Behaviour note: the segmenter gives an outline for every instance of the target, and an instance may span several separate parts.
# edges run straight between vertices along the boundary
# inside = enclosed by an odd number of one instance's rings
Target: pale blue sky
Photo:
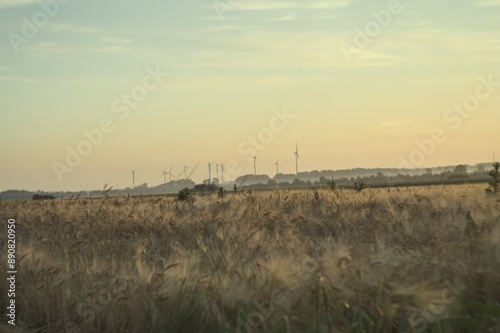
[[[207,177],[207,160],[225,163],[236,161],[239,167],[232,177],[253,172],[253,165],[239,147],[267,127],[274,116],[273,109],[286,110],[296,117],[258,152],[258,173],[274,174],[276,157],[281,156],[281,172],[295,172],[293,152],[297,140],[301,154],[300,170],[362,167],[399,167],[401,155],[407,158],[418,148],[414,140],[428,140],[434,127],[443,129],[448,137],[417,166],[486,162],[495,150],[500,157],[497,141],[500,99],[500,86],[453,130],[451,118],[443,119],[446,110],[474,93],[481,77],[493,76],[493,82],[500,82],[500,0],[441,1],[400,1],[402,8],[380,32],[348,62],[339,46],[345,43],[353,44],[356,31],[375,21],[371,13],[387,10],[389,1],[328,1],[260,0],[218,1],[219,5],[236,4],[220,19],[212,1],[67,1],[15,52],[10,41],[13,35],[23,37],[24,17],[30,22],[44,10],[36,0],[2,0],[0,7],[0,147],[0,190],[16,189],[73,190],[82,187],[100,188],[106,183],[121,187],[130,186],[130,169],[139,168],[136,183],[160,184],[163,165],[173,165],[174,174],[180,174],[184,165],[201,165],[192,177],[198,182]],[[73,170],[57,177],[53,162],[66,165],[66,147],[75,148],[85,137],[81,131],[98,127],[103,118],[109,118],[115,127]],[[170,74],[123,120],[113,111],[112,103],[141,83],[150,70],[158,67]]]

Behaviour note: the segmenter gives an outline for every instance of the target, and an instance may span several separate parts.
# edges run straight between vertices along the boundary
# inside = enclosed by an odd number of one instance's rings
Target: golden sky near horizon
[[[188,3],[168,1],[50,1],[10,0],[0,3],[0,107],[0,191],[11,189],[72,190],[101,188],[106,184],[122,188],[131,186],[131,170],[136,168],[136,183],[161,184],[163,167],[183,176],[184,164],[196,170],[191,176],[197,183],[208,177],[207,161],[232,166],[229,179],[253,172],[252,154],[257,154],[257,173],[274,176],[276,159],[280,158],[280,173],[295,173],[294,150],[297,141],[300,154],[299,171],[380,167],[422,167],[489,162],[493,152],[500,156],[497,136],[500,117],[500,0],[440,1],[361,1],[349,0],[300,2],[293,0],[192,1]]]

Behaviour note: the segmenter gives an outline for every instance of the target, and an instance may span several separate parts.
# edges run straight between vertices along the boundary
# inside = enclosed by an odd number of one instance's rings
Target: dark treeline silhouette
[[[211,193],[216,192],[220,189],[219,188],[217,185],[213,184],[198,184],[193,187],[192,190],[195,193]]]
[[[51,200],[57,198],[51,195],[46,195],[34,194],[32,197],[33,200]]]
[[[251,174],[238,177],[234,181],[221,183],[216,177],[208,185],[208,179],[198,186],[191,180],[174,180],[151,188],[145,183],[133,188],[96,190],[86,191],[50,192],[34,192],[14,190],[10,190],[0,193],[0,200],[27,200],[34,199],[34,193],[40,196],[49,195],[59,198],[96,198],[105,196],[142,195],[153,195],[176,194],[181,190],[185,188],[191,189],[195,192],[217,192],[220,186],[229,191],[233,191],[234,184],[240,189],[266,189],[328,186],[328,182],[334,179],[337,187],[352,187],[357,182],[364,182],[368,186],[403,186],[441,184],[450,184],[468,182],[489,182],[488,172],[492,169],[492,163],[482,163],[474,166],[464,165],[429,168],[412,169],[378,168],[371,169],[359,168],[340,170],[332,170],[301,172],[297,175],[280,173],[272,177],[265,175],[255,175]]]
[[[368,186],[405,186],[420,185],[443,184],[454,184],[468,182],[485,182],[488,178],[487,168],[482,164],[472,168],[464,165],[459,165],[454,167],[410,170],[392,169],[357,169],[333,171],[316,171],[299,173],[298,175],[292,174],[277,174],[273,179],[266,175],[247,175],[237,178],[235,182],[243,189],[287,188],[329,186],[329,182],[333,179],[338,187],[351,187],[358,183],[364,183]],[[441,170],[441,172],[436,172],[436,170]]]

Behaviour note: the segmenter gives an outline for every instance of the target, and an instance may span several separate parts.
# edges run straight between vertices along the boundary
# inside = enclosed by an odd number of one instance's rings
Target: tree
[[[50,200],[55,199],[55,197],[51,195],[35,194],[32,196],[33,201],[34,200]]]
[[[359,192],[363,191],[366,185],[367,184],[363,181],[358,181],[360,182],[355,182],[354,185],[353,189],[358,192]]]
[[[329,180],[326,177],[322,176],[319,179],[319,184],[322,185],[328,185]]]
[[[218,186],[217,186],[213,184],[198,184],[193,187],[192,192],[203,193],[209,193],[216,192],[219,190]]]
[[[299,187],[299,186],[303,186],[305,182],[304,182],[297,178],[295,178],[292,183],[292,186]]]
[[[493,193],[495,194],[499,192],[500,182],[500,164],[499,162],[495,162],[494,164],[493,162],[493,170],[489,171],[488,173],[492,179],[489,183],[490,187],[485,190],[489,193]]]
[[[271,179],[269,179],[267,183],[267,186],[273,188],[277,186],[277,182],[275,180]]]
[[[336,184],[334,178],[332,177],[331,181],[328,181],[327,183],[328,187],[332,190],[335,190],[336,188]]]
[[[225,195],[225,189],[223,187],[219,187],[218,193],[218,197],[223,198]]]
[[[180,191],[179,191],[177,199],[181,201],[189,200],[192,195],[192,193],[190,189],[189,188],[185,188]]]
[[[134,188],[136,190],[144,190],[148,189],[148,187],[147,183],[142,183],[144,184],[139,185]]]
[[[457,165],[454,169],[453,173],[459,175],[466,175],[467,173],[467,169],[465,165]]]

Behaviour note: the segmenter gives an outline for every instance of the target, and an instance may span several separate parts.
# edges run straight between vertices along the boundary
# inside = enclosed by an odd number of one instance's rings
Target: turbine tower
[[[135,187],[135,173],[137,170],[138,169],[134,170],[133,169],[131,170],[132,174],[132,178],[133,184],[132,189],[136,188]]]
[[[184,170],[185,180],[187,180],[187,169],[190,168],[185,165],[184,166]]]
[[[218,181],[219,179],[219,164],[216,164],[216,175]]]
[[[214,162],[208,162],[208,170],[209,174],[208,181],[208,185],[210,185],[211,181],[211,164]]]
[[[295,157],[296,165],[296,175],[298,175],[298,160],[300,157],[299,155],[297,141],[296,144],[296,149],[294,153]]]
[[[256,177],[256,155],[253,156],[254,164],[254,174]]]
[[[224,180],[224,165],[222,164],[220,165],[221,171],[221,181],[223,184]]]
[[[277,160],[274,164],[276,165],[276,174],[280,173],[279,172],[279,158],[280,160],[279,156]]]

